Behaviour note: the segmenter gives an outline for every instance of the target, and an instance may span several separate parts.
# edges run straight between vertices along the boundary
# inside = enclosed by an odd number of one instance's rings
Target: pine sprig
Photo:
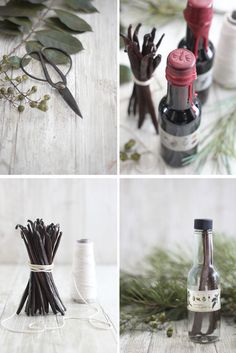
[[[186,292],[187,274],[191,267],[191,260],[187,255],[183,255],[182,249],[174,252],[161,249],[155,249],[146,259],[142,267],[141,274],[136,275],[126,272],[122,272],[120,278],[120,293],[121,317],[120,326],[121,332],[137,329],[146,330],[161,329],[166,328],[169,322],[185,318],[187,316],[186,301]],[[236,319],[236,284],[235,286],[236,266],[235,260],[236,256],[236,240],[230,238],[225,236],[216,236],[214,252],[215,265],[221,276],[222,298],[222,314]]]
[[[230,113],[223,113],[221,117],[216,121],[202,138],[202,141],[199,146],[199,150],[197,154],[191,156],[184,159],[183,164],[188,164],[196,161],[197,165],[196,168],[196,172],[200,174],[207,162],[212,162],[213,166],[213,172],[219,174],[232,174],[231,166],[231,162],[236,159],[236,147],[235,143],[236,125],[236,105],[230,108]]]
[[[146,24],[148,23],[157,25],[156,24],[158,21],[159,26],[167,23],[171,21],[176,18],[181,18],[183,15],[183,10],[186,5],[186,0],[145,0],[147,1],[139,0],[133,0],[132,2],[128,0],[121,0],[121,12],[131,11],[130,12],[136,11],[137,16],[141,16],[140,17],[139,21]]]

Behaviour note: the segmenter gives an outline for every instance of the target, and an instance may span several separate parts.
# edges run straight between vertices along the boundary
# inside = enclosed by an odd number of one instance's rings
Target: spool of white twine
[[[72,274],[71,295],[73,300],[80,303],[95,303],[97,294],[96,281],[95,264],[94,251],[94,247],[93,242],[88,239],[82,239],[76,241],[76,245],[74,250],[74,254],[72,268]]]
[[[225,15],[219,41],[217,48],[216,53],[213,76],[215,81],[226,88],[236,88],[236,10],[232,12]]]

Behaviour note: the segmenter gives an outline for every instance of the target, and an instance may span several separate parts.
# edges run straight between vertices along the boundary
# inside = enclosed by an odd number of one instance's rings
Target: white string
[[[215,81],[226,88],[236,88],[236,27],[236,19],[233,18],[232,13],[229,13],[225,15],[222,28],[221,30],[219,42],[217,47],[214,66],[214,72],[213,76]]]
[[[6,325],[6,322],[10,321],[13,318],[18,316],[15,311],[13,314],[6,318],[1,321],[1,325],[7,330],[11,332],[18,333],[42,333],[46,331],[60,329],[64,327],[65,325],[65,321],[68,320],[77,320],[88,321],[90,325],[96,329],[103,330],[109,330],[113,328],[112,324],[107,320],[103,320],[95,318],[96,315],[102,313],[100,312],[103,312],[93,305],[89,303],[82,297],[80,291],[79,293],[78,287],[75,281],[75,279],[73,276],[74,285],[75,283],[76,290],[78,290],[78,294],[86,305],[94,310],[94,312],[87,317],[73,316],[66,317],[60,316],[62,319],[62,323],[61,325],[53,326],[48,326],[44,323],[43,322],[41,327],[40,325],[40,321],[39,323],[33,322],[31,322],[28,326],[29,329],[24,330],[20,330],[14,329]],[[44,316],[44,322],[47,317],[48,316]]]
[[[31,272],[43,272],[48,273],[52,272],[53,268],[54,268],[54,264],[53,263],[49,265],[45,265],[39,264],[40,265],[34,264],[33,264],[29,262],[28,264],[30,268]]]
[[[49,330],[54,330],[64,328],[66,320],[80,320],[89,322],[90,325],[96,329],[103,330],[109,330],[113,328],[112,324],[107,320],[96,319],[96,316],[103,312],[99,308],[92,304],[87,301],[91,299],[91,293],[94,295],[95,278],[95,262],[91,262],[91,257],[94,261],[93,251],[93,247],[91,242],[82,240],[84,241],[79,241],[78,244],[88,244],[82,247],[83,257],[84,261],[79,260],[76,264],[82,268],[72,273],[73,282],[73,286],[75,289],[77,296],[75,297],[94,311],[86,317],[75,316],[63,317],[62,315],[62,321],[61,325],[53,326],[47,326],[45,323],[47,316],[42,317],[44,322],[32,322],[28,325],[28,329],[24,330],[18,330],[7,326],[6,323],[12,319],[13,317],[18,316],[15,312],[10,316],[2,320],[1,323],[2,327],[11,332],[18,333],[42,333]],[[41,265],[33,264],[29,263],[29,265],[31,272],[52,272],[54,265]],[[94,273],[94,277],[92,279],[87,276],[88,280],[86,282],[86,275],[92,274]],[[94,269],[91,272],[91,263],[94,265]],[[87,296],[86,298],[81,292],[82,290]],[[81,256],[81,245],[79,245],[80,251],[79,251]],[[79,273],[79,283],[77,276]],[[76,270],[75,262],[73,265]],[[78,254],[77,250],[75,254]],[[90,258],[90,261],[87,259]],[[93,291],[91,292],[91,288]],[[95,296],[93,299],[95,300]],[[79,286],[81,289],[80,291]],[[55,316],[59,317],[58,315]]]
[[[153,79],[153,78],[152,76],[149,80],[143,81],[138,80],[133,74],[133,80],[135,83],[136,84],[140,86],[149,86]]]

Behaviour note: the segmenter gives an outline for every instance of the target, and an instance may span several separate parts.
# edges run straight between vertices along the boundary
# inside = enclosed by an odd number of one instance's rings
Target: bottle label
[[[210,312],[219,310],[221,308],[220,297],[220,290],[219,288],[215,290],[203,291],[198,291],[187,289],[187,306],[188,310],[196,312]]]
[[[203,74],[198,75],[195,84],[195,89],[198,93],[198,91],[202,91],[206,89],[211,86],[212,80],[212,70],[214,69],[210,69],[210,70]]]
[[[191,134],[183,136],[175,136],[168,133],[162,129],[160,125],[159,126],[159,130],[161,143],[167,148],[173,151],[179,152],[183,152],[188,151],[197,146],[199,142],[199,129],[198,129]]]

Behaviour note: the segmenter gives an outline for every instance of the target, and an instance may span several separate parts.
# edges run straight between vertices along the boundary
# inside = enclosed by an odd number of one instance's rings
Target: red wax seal
[[[208,48],[208,39],[209,31],[213,15],[213,0],[188,0],[187,6],[184,12],[184,17],[196,40],[194,51],[195,56],[197,57],[197,51],[200,38],[203,38],[203,44],[206,51]]]
[[[197,77],[196,70],[196,60],[194,54],[190,51],[186,49],[174,49],[168,56],[167,61],[166,74],[166,78],[172,85],[177,86],[190,86]]]

